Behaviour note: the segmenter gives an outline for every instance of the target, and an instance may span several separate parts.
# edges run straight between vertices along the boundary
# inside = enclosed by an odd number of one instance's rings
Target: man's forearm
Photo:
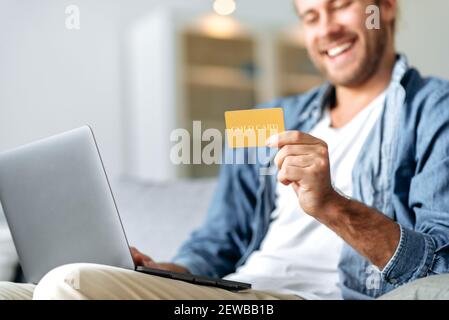
[[[377,267],[382,270],[394,254],[398,245],[400,238],[400,228],[398,224],[378,211],[359,202],[347,199],[335,192],[334,197],[323,210],[323,214],[317,217],[319,221],[327,226],[341,237],[345,241]]]

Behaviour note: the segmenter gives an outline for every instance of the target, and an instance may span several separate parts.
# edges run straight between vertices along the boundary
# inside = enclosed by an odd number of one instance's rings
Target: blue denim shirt
[[[377,297],[401,285],[425,276],[449,272],[449,83],[440,79],[422,77],[417,70],[410,68],[404,56],[398,56],[387,92],[384,111],[367,138],[352,173],[354,199],[378,210],[398,223],[401,229],[400,241],[394,255],[382,271],[377,268],[347,244],[343,248],[338,266],[343,297],[347,299],[368,299]],[[206,221],[180,249],[173,262],[186,266],[193,273],[221,277],[233,272],[246,261],[249,255],[259,247],[269,227],[272,212],[275,208],[276,172],[271,161],[274,151],[263,148],[248,148],[235,151],[240,156],[252,159],[259,153],[265,154],[265,158],[259,157],[259,161],[242,164],[225,164],[221,166],[219,181]],[[287,130],[310,131],[319,120],[333,93],[331,84],[326,84],[303,95],[280,99],[258,108],[283,107]]]

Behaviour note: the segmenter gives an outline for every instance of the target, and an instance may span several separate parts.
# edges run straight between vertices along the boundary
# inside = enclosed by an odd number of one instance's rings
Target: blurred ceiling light
[[[201,18],[196,24],[196,28],[201,32],[211,37],[226,39],[247,35],[244,29],[238,21],[230,17],[223,16],[217,15],[208,15]]]
[[[235,10],[236,9],[236,5],[235,0],[215,0],[213,7],[216,13],[223,16],[232,14]]]

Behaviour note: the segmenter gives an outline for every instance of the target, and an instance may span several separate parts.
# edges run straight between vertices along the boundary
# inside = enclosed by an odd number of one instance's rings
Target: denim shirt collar
[[[298,120],[299,124],[304,123],[310,121],[314,122],[319,120],[321,117],[326,105],[327,105],[334,93],[335,87],[329,82],[324,83],[319,89],[317,96],[311,103],[308,108],[307,108],[298,116]],[[296,109],[300,111],[300,108]]]
[[[305,131],[309,131],[320,119],[326,107],[335,94],[335,87],[328,81],[320,87],[316,97],[306,109],[297,108],[298,112],[302,112],[297,117],[296,127],[301,127]],[[398,53],[395,65],[393,69],[392,76],[389,88],[400,88],[405,91],[402,81],[409,67],[407,56]]]

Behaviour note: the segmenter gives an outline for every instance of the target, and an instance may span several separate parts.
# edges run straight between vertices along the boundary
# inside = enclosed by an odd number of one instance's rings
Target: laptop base
[[[227,290],[232,291],[239,291],[244,290],[251,289],[251,284],[233,281],[216,278],[201,276],[185,273],[181,273],[163,270],[150,268],[142,266],[136,267],[136,271],[151,275],[163,277],[187,282],[199,285],[209,286],[216,287]]]

